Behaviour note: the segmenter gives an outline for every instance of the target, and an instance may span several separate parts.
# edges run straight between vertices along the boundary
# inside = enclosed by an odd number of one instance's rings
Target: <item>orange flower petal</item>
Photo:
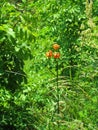
[[[56,52],[53,54],[54,58],[60,58],[60,53],[58,52]]]
[[[56,43],[53,45],[54,50],[58,50],[60,47],[60,45]]]
[[[46,51],[46,57],[50,58],[51,56],[52,58],[52,54],[53,55],[51,50],[50,49],[47,53]]]

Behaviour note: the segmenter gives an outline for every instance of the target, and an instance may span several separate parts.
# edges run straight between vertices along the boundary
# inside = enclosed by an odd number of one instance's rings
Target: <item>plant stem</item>
[[[58,79],[58,61],[56,61],[57,65],[56,68],[57,66],[56,70],[57,68],[56,72],[57,70],[57,111],[58,117],[60,112],[59,107],[59,92]],[[59,121],[57,123],[58,125],[58,129],[59,127]]]
[[[59,93],[58,80],[58,60],[57,62],[57,112],[59,115]]]

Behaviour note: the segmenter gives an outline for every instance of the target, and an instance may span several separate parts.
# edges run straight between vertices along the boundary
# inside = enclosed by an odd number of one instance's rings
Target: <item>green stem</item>
[[[57,68],[56,68],[57,70],[56,71],[57,71],[57,113],[59,117],[60,109],[59,109],[58,61],[56,61],[57,62]],[[59,129],[59,120],[58,121],[57,123],[58,124],[58,129]],[[58,118],[59,119],[59,118]]]
[[[58,60],[57,62],[57,112],[59,115],[59,93],[58,80]]]
[[[70,75],[70,80],[72,83],[72,67],[70,65],[70,71],[69,69],[70,73],[69,71]]]

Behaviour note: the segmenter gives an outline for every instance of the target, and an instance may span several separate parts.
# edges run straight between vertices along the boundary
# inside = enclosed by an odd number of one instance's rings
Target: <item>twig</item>
[[[26,77],[26,75],[19,72],[17,72],[5,70],[5,72],[10,73],[12,73],[16,75],[20,75]]]

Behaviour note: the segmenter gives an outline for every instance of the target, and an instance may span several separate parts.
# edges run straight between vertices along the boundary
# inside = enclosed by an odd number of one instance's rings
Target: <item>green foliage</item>
[[[31,29],[29,27],[33,25],[28,25],[28,23],[27,18],[25,13],[22,15],[23,8],[26,13],[26,10],[20,4],[20,10],[18,10],[18,7],[14,5],[7,2],[2,2],[1,5],[0,13],[1,17],[0,26],[0,37],[1,35],[0,44],[0,50],[1,48],[0,55],[0,98],[2,102],[0,104],[0,128],[3,129],[24,129],[27,127],[32,127],[33,129],[33,124],[29,123],[30,122],[34,122],[33,113],[29,112],[32,110],[32,102],[30,105],[31,100],[29,101],[26,97],[25,93],[22,92],[22,88],[24,83],[26,84],[27,80],[27,78],[26,74],[23,69],[24,67],[24,61],[29,58],[31,58],[31,51],[30,47],[35,38]],[[28,116],[27,117],[27,118],[24,117]]]
[[[97,1],[94,1],[91,5],[87,5],[88,2],[79,0],[71,0],[67,1],[63,0],[46,0],[36,0],[32,1],[28,0],[17,1],[19,0],[11,1],[6,0],[0,3],[0,71],[0,129],[3,130],[52,130],[93,130],[97,130],[98,126],[98,121],[97,117],[98,113],[98,69],[97,65],[98,63],[98,44],[97,46],[98,38],[98,26],[97,5]],[[58,59],[58,94],[57,93],[57,81],[56,76],[57,72],[55,59],[51,58],[48,59],[44,54],[49,50],[53,51],[52,45],[56,42],[60,45],[60,59]],[[58,106],[57,107],[59,93],[59,107],[60,113],[57,112]]]

